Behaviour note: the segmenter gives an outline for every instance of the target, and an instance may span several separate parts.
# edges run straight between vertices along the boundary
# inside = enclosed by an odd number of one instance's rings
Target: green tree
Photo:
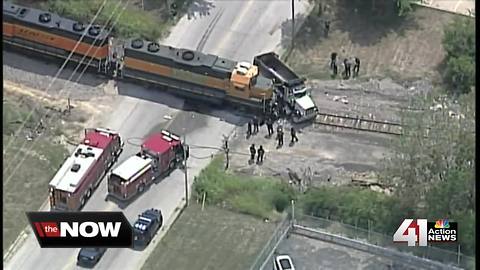
[[[475,58],[475,25],[473,20],[469,18],[462,18],[458,17],[450,24],[445,27],[444,31],[443,44],[448,56],[451,57],[467,56],[468,57]]]
[[[395,194],[400,206],[405,207],[410,206],[415,212],[405,213],[405,217],[424,217],[435,219],[446,217],[465,224],[461,227],[470,228],[474,225],[473,221],[475,196],[475,179],[474,175],[475,163],[475,93],[471,92],[455,101],[448,97],[434,94],[414,98],[411,106],[425,108],[425,110],[420,112],[407,111],[402,114],[405,135],[393,141],[393,155],[387,160],[385,170],[382,175],[382,181],[396,187]],[[466,247],[474,247],[471,231],[460,230],[460,243]],[[464,251],[474,255],[474,249],[464,249]],[[437,110],[430,109],[435,107],[440,104],[443,109]]]
[[[444,80],[449,87],[449,93],[456,95],[462,94],[470,92],[476,83],[475,78],[475,28],[474,21],[469,18],[458,18],[445,28],[443,42],[444,47],[447,53],[445,61]]]
[[[475,84],[475,65],[474,58],[464,55],[456,57],[453,56],[448,58],[445,71],[444,80],[448,83],[450,91],[449,92],[456,95],[464,94],[470,92],[472,88]]]

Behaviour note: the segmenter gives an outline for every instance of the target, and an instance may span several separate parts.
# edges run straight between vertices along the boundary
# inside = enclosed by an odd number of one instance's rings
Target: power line
[[[5,184],[7,184],[14,174],[19,168],[22,165],[26,158],[25,154],[22,159],[18,164],[4,183]],[[114,26],[118,23],[118,20],[123,13],[126,8],[131,0],[128,0],[123,7],[122,11],[120,12],[114,22],[110,28],[109,33],[113,30]],[[109,21],[113,16],[114,12],[120,5],[120,1],[118,5],[115,9],[110,16]],[[90,47],[89,50],[92,48],[95,43],[95,42],[98,37],[96,37],[94,41]],[[36,142],[33,142],[30,146],[29,151],[32,149]],[[78,82],[83,74],[84,70],[80,76],[79,77],[77,81]],[[22,145],[21,149],[23,148],[26,143],[26,142]],[[93,57],[92,57],[89,63],[91,63]],[[81,65],[82,61],[78,64]],[[46,113],[45,115],[41,118],[45,117]],[[105,29],[105,26],[102,28]],[[75,72],[74,70],[73,75]]]
[[[63,70],[70,59],[71,58],[83,39],[88,31],[85,31],[80,38],[76,43],[73,49],[60,68],[57,72],[47,88],[46,93],[48,93],[48,92],[57,78]],[[23,129],[25,125],[30,119],[33,114],[35,107],[30,111],[30,112],[27,117],[23,124],[22,124],[14,134],[13,138],[11,139],[7,145],[7,146],[4,151],[6,152],[12,144],[15,139]],[[91,27],[100,13],[107,2],[107,0],[104,0],[104,1],[91,21],[89,25],[89,27]]]
[[[69,82],[70,82],[75,74],[86,58],[91,49],[95,46],[95,43],[100,36],[101,35],[98,35],[89,47],[87,51],[83,56],[83,57],[78,64],[75,69],[67,80],[64,84],[64,87]],[[110,21],[118,7],[120,6],[121,2],[119,2],[115,9],[114,9],[110,15],[109,20],[108,18],[107,23]],[[13,159],[14,160],[16,159],[21,150],[23,150],[27,142],[28,141],[25,141],[20,148],[19,152],[18,153]],[[43,118],[47,115],[47,111],[40,119],[40,123],[41,124],[37,125],[37,129],[40,125],[42,125]],[[98,47],[94,54],[90,59],[90,60],[88,64],[90,64],[93,59],[93,58],[98,51],[99,49]],[[29,151],[31,150],[36,143],[37,142],[33,142],[30,146]],[[64,90],[63,89],[58,93],[57,97],[61,96]],[[24,156],[24,157],[20,163],[20,165],[21,165],[26,158],[26,156]],[[107,25],[103,26],[102,31],[104,31],[106,27],[106,26]],[[11,165],[5,169],[6,172],[10,167],[11,169]],[[67,89],[67,93],[71,92]],[[11,173],[13,174],[16,170],[16,169]],[[17,168],[20,167],[20,166],[17,166]],[[13,161],[12,164],[14,164]]]

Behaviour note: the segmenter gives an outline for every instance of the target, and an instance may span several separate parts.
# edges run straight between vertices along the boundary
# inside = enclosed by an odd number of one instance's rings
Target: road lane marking
[[[229,40],[234,31],[245,16],[250,10],[254,2],[255,1],[249,0],[238,15],[236,17],[233,22],[228,29],[227,32],[224,37],[220,40],[214,48],[214,52],[215,52],[219,51],[217,50],[223,48],[224,44]]]
[[[463,1],[462,0],[458,0],[454,8],[454,12],[457,12],[457,10],[459,6]]]

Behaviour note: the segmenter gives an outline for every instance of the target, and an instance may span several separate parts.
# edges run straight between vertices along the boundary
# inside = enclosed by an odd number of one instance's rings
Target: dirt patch
[[[35,108],[40,111],[36,114],[38,119],[43,118],[44,121],[55,122],[59,122],[54,128],[61,129],[61,131],[56,130],[56,136],[61,134],[67,137],[72,141],[78,141],[84,128],[97,126],[101,121],[104,113],[113,110],[113,105],[116,97],[107,95],[94,97],[87,101],[83,100],[70,99],[70,103],[67,99],[62,99],[48,94],[43,91],[8,81],[4,81],[4,92],[13,96],[21,102],[30,105],[29,107]],[[32,128],[24,130],[24,134],[33,132]]]
[[[43,91],[8,81],[4,81],[3,140],[4,148],[3,152],[4,162],[3,178],[4,194],[4,239],[3,250],[6,251],[27,224],[27,220],[22,216],[18,219],[18,214],[27,211],[38,210],[46,200],[48,196],[48,183],[73,147],[79,141],[85,127],[96,127],[104,114],[109,112],[113,108],[114,100],[113,96],[96,97],[88,101],[71,99],[72,107],[68,113],[66,100],[59,99],[47,94]]]
[[[306,77],[323,79],[329,77],[330,71],[328,67],[331,52],[337,52],[341,61],[346,57],[358,56],[361,60],[360,77],[382,77],[387,76],[404,79],[409,78],[429,77],[433,79],[437,75],[437,68],[443,59],[445,53],[442,45],[443,29],[456,15],[423,7],[416,7],[412,13],[404,18],[393,16],[379,20],[375,20],[353,7],[346,0],[330,0],[326,11],[319,16],[317,12],[312,12],[308,18],[297,36],[297,47],[289,57],[289,64],[297,71]],[[325,38],[323,23],[326,19],[331,21],[329,36]],[[344,69],[339,67],[340,72]]]

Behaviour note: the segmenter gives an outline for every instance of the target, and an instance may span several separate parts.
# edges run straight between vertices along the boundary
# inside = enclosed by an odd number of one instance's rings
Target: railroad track
[[[378,133],[386,134],[391,135],[402,135],[402,125],[398,123],[386,121],[381,121],[359,117],[356,117],[326,113],[319,112],[314,122],[315,124],[355,130]]]

